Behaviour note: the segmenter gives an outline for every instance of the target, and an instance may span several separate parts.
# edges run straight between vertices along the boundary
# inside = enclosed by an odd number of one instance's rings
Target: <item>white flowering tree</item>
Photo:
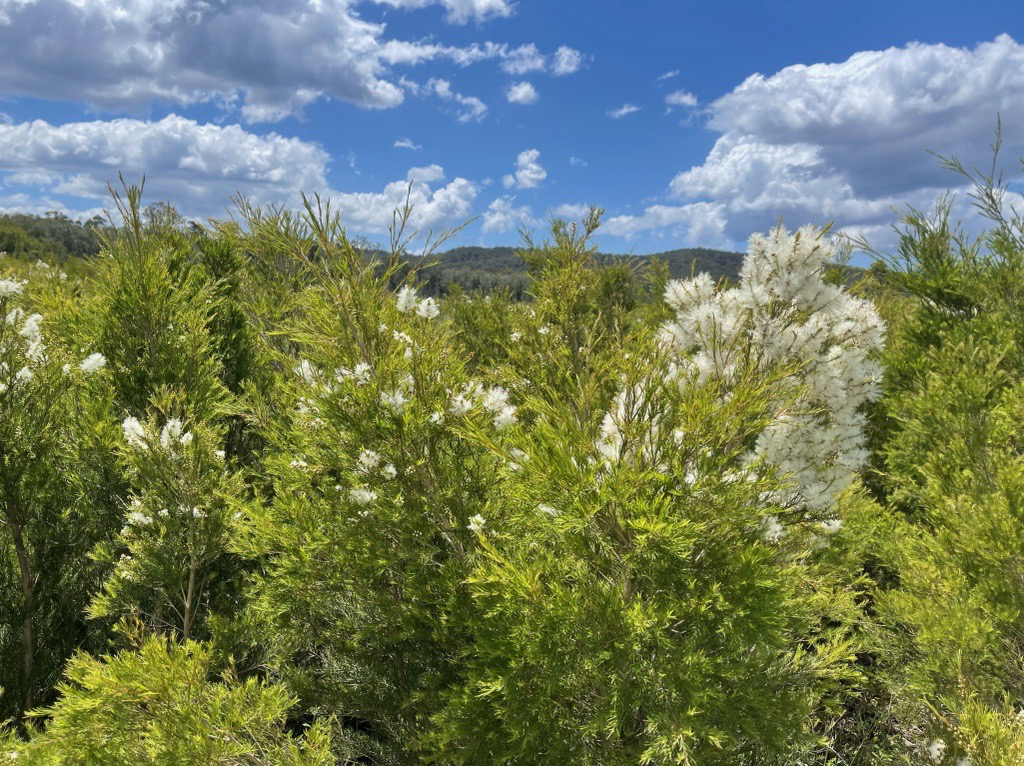
[[[15,588],[4,588],[4,617],[11,630],[0,632],[0,655],[4,658],[1,682],[17,700],[6,699],[5,712],[13,713],[31,706],[38,698],[38,665],[44,674],[52,674],[70,650],[62,640],[53,640],[50,633],[64,631],[71,642],[79,635],[75,627],[61,622],[61,609],[80,609],[82,567],[76,559],[87,551],[80,548],[81,530],[76,528],[77,485],[73,477],[77,436],[75,410],[86,380],[100,372],[106,360],[96,352],[77,359],[48,343],[43,315],[31,310],[39,295],[29,296],[26,281],[4,278],[0,280],[0,540],[3,564],[13,567]],[[47,274],[34,270],[33,293],[46,289]]]
[[[157,632],[169,632],[185,639],[196,636],[212,611],[231,612],[221,601],[239,575],[227,549],[232,518],[244,504],[244,486],[239,476],[225,465],[221,433],[207,426],[186,422],[174,415],[144,423],[131,416],[122,422],[126,470],[133,492],[126,504],[123,528],[114,540],[98,549],[95,555],[113,567],[100,593],[89,608],[93,617],[132,616]]]
[[[445,690],[445,703],[427,740],[435,754],[468,763],[517,762],[527,754],[531,763],[793,763],[810,756],[817,744],[814,710],[838,691],[835,681],[852,678],[848,647],[858,612],[850,595],[804,562],[790,561],[765,535],[766,522],[783,511],[786,485],[749,454],[784,399],[795,400],[792,367],[758,363],[749,356],[735,360],[729,378],[708,377],[701,385],[682,385],[674,370],[680,357],[644,327],[604,325],[592,292],[595,282],[589,237],[598,224],[594,215],[581,230],[556,225],[554,243],[527,256],[535,265],[533,317],[524,317],[508,352],[509,388],[516,391],[524,425],[501,441],[481,426],[467,433],[501,458],[501,474],[472,528],[480,541],[471,575],[473,643],[464,651],[463,682]]]
[[[789,485],[776,500],[797,513],[824,519],[833,518],[836,498],[867,460],[864,406],[878,397],[881,372],[878,355],[884,340],[884,327],[871,302],[854,296],[826,277],[836,251],[822,232],[809,226],[791,234],[780,226],[766,236],[754,234],[736,286],[717,290],[707,274],[668,284],[666,298],[676,315],[662,327],[661,339],[673,356],[670,373],[682,387],[704,385],[709,379],[725,386],[724,397],[739,370],[752,364],[763,371],[784,370],[782,396],[772,409],[773,415],[755,442],[746,461],[772,468],[785,477]]]
[[[468,638],[462,626],[470,609],[466,580],[477,538],[471,528],[493,487],[497,460],[490,452],[462,438],[459,430],[472,423],[504,435],[516,429],[517,408],[505,389],[471,379],[437,300],[419,295],[411,283],[392,291],[398,258],[376,259],[353,247],[328,211],[309,210],[301,228],[282,216],[276,236],[283,252],[293,253],[306,277],[288,322],[294,353],[279,355],[282,374],[277,400],[290,404],[267,425],[272,450],[266,461],[270,500],[247,516],[235,545],[258,569],[251,592],[251,613],[261,626],[271,665],[301,691],[305,704],[342,711],[354,725],[345,730],[359,754],[386,762],[406,762],[415,757],[444,688],[458,682],[458,658]],[[267,237],[268,218],[254,224]]]

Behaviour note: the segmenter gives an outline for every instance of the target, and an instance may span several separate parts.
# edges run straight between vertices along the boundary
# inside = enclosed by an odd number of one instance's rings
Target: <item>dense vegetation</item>
[[[238,222],[185,223],[167,205],[144,210],[137,187],[118,197],[118,226],[79,226],[98,248],[80,254],[65,222],[37,231],[5,218],[12,242],[0,282],[0,706],[0,744],[14,760],[36,764],[777,764],[1007,766],[1024,762],[1024,229],[992,177],[976,177],[975,200],[992,225],[977,238],[960,231],[943,201],[931,216],[908,210],[896,250],[852,284],[827,233],[811,227],[754,236],[745,257],[692,251],[651,264],[598,256],[591,243],[600,211],[579,224],[553,223],[549,242],[523,245],[523,285],[471,279],[493,255],[466,248],[412,260],[400,216],[390,249],[359,248],[319,200],[298,212],[240,205]],[[446,265],[459,279],[429,282]]]

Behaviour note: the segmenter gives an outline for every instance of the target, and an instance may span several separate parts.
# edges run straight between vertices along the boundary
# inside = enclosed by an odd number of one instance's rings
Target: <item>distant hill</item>
[[[431,265],[420,273],[425,293],[443,297],[455,283],[465,291],[506,289],[516,298],[524,298],[529,284],[527,264],[517,255],[517,248],[464,246],[431,256],[425,260]],[[74,221],[58,213],[50,213],[44,216],[21,214],[0,214],[0,253],[30,261],[40,258],[62,262],[70,258],[86,258],[98,254],[105,225],[99,217],[87,222]],[[736,279],[743,259],[739,253],[703,248],[687,248],[646,255],[599,254],[597,261],[607,263],[625,261],[640,270],[655,258],[667,264],[671,278],[683,278],[698,272],[707,272],[715,279]],[[161,212],[160,206],[150,206],[146,211],[146,220],[157,220]]]
[[[517,254],[517,249],[510,247],[487,247],[468,246],[456,248],[428,257],[425,262],[431,265],[420,272],[425,291],[437,295],[444,295],[452,283],[458,284],[465,290],[506,288],[516,297],[522,297],[528,285],[527,265]],[[667,264],[672,279],[688,277],[693,273],[708,272],[716,281],[723,277],[733,280],[737,278],[743,259],[743,254],[704,248],[687,248],[646,255],[598,254],[598,262],[625,261],[641,269],[655,258]]]

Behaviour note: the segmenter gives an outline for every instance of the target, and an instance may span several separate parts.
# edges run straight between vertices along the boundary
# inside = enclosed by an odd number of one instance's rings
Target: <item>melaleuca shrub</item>
[[[464,682],[445,692],[446,704],[430,734],[440,762],[624,764],[647,763],[793,763],[817,745],[813,714],[836,679],[849,677],[848,629],[857,615],[851,597],[803,562],[808,542],[778,537],[770,520],[782,510],[771,503],[784,485],[745,460],[747,450],[774,414],[784,377],[755,367],[738,368],[728,387],[717,381],[685,388],[660,373],[665,364],[651,337],[630,336],[632,356],[604,372],[626,384],[615,408],[619,442],[613,455],[602,437],[603,418],[579,419],[570,402],[523,401],[523,410],[536,413],[533,424],[496,440],[485,428],[470,432],[503,459],[499,479],[473,529],[480,539],[469,581],[473,598],[473,642],[464,648]]]
[[[140,208],[141,188],[127,187],[125,200],[115,196],[124,223],[102,252],[94,295],[87,310],[91,315],[88,320],[96,336],[93,346],[106,357],[111,369],[116,405],[124,415],[143,417],[154,396],[170,392],[181,393],[188,399],[191,416],[205,420],[221,414],[227,395],[223,380],[223,366],[210,330],[218,308],[217,294],[201,271],[191,267],[193,242],[181,232],[144,229]]]
[[[355,752],[382,763],[415,763],[443,689],[460,682],[459,657],[469,637],[465,624],[470,606],[466,580],[477,539],[469,528],[492,488],[497,462],[491,454],[461,437],[460,427],[467,420],[487,421],[493,429],[514,428],[517,412],[504,391],[472,380],[436,299],[420,296],[408,283],[394,294],[387,285],[397,258],[383,264],[355,249],[335,221],[310,215],[306,222],[317,241],[315,253],[302,262],[315,276],[294,302],[297,307],[289,335],[298,352],[281,358],[281,400],[291,404],[268,428],[271,451],[266,458],[269,501],[246,516],[235,545],[259,567],[250,592],[252,618],[260,627],[270,666],[297,690],[305,708],[337,712]]]
[[[818,229],[806,227],[791,235],[780,225],[767,236],[753,235],[736,287],[718,291],[707,274],[668,284],[665,297],[677,315],[662,327],[662,343],[679,357],[675,365],[681,386],[700,385],[711,379],[728,385],[738,366],[753,364],[763,369],[791,367],[790,381],[803,391],[791,406],[777,409],[777,415],[758,437],[750,455],[789,478],[789,487],[778,499],[782,504],[823,519],[833,516],[835,496],[847,486],[866,461],[864,406],[878,397],[881,369],[876,357],[883,344],[884,326],[869,301],[851,295],[825,277],[836,250]]]
[[[188,641],[180,644],[149,636],[135,651],[124,651],[101,659],[82,654],[70,661],[57,703],[36,713],[46,728],[30,728],[27,742],[9,737],[0,745],[12,762],[43,765],[56,764],[106,765],[117,763],[140,765],[181,764],[296,766],[327,766],[334,763],[327,726],[318,722],[297,736],[286,729],[286,720],[296,701],[280,686],[237,677],[230,668],[215,667],[209,645]]]
[[[1024,749],[1017,709],[1024,692],[1020,625],[1024,609],[1020,586],[1024,573],[1024,529],[1019,502],[1024,493],[1024,457],[1021,452],[1024,416],[1023,359],[1020,352],[1024,282],[1024,223],[1007,209],[994,179],[982,177],[973,194],[994,225],[975,240],[950,223],[949,202],[940,203],[933,219],[911,211],[905,219],[898,252],[883,277],[909,304],[893,327],[893,344],[884,357],[887,369],[878,442],[881,498],[888,506],[862,522],[870,541],[862,544],[863,555],[877,560],[889,575],[880,579],[873,597],[881,629],[878,633],[879,674],[891,697],[899,734],[896,751],[938,764],[1006,764],[1018,762]]]
[[[82,635],[80,618],[90,579],[80,563],[90,540],[77,525],[80,521],[74,458],[81,434],[77,427],[75,402],[82,394],[89,378],[101,373],[106,361],[99,353],[67,356],[58,344],[51,344],[44,317],[33,309],[36,293],[47,289],[48,273],[37,274],[27,290],[25,281],[0,278],[0,541],[4,575],[1,581],[4,630],[0,630],[0,683],[4,688],[3,715],[16,715],[46,696],[64,661]]]
[[[201,634],[210,613],[230,614],[237,591],[238,564],[228,550],[228,537],[233,517],[244,503],[245,488],[240,476],[225,463],[222,432],[206,424],[185,420],[173,414],[179,409],[172,405],[162,408],[166,414],[158,420],[141,421],[129,415],[122,423],[125,471],[133,491],[127,500],[123,527],[115,539],[98,547],[95,557],[110,563],[110,573],[89,609],[93,617],[132,616],[156,632],[170,632],[185,639]]]

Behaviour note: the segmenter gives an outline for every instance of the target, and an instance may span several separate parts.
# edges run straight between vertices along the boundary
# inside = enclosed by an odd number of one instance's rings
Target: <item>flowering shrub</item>
[[[800,389],[794,397],[788,394],[773,408],[776,414],[759,435],[748,459],[774,468],[789,479],[789,486],[778,499],[782,504],[828,516],[834,510],[836,496],[847,487],[866,460],[864,405],[878,398],[881,369],[876,356],[882,347],[884,328],[870,301],[852,296],[825,278],[836,251],[820,232],[808,226],[791,235],[779,225],[768,236],[754,235],[736,287],[717,291],[706,273],[667,285],[666,300],[677,314],[661,328],[663,344],[679,357],[670,370],[682,386],[701,385],[711,378],[729,386],[741,366],[752,363],[762,370],[790,368],[785,379]]]

